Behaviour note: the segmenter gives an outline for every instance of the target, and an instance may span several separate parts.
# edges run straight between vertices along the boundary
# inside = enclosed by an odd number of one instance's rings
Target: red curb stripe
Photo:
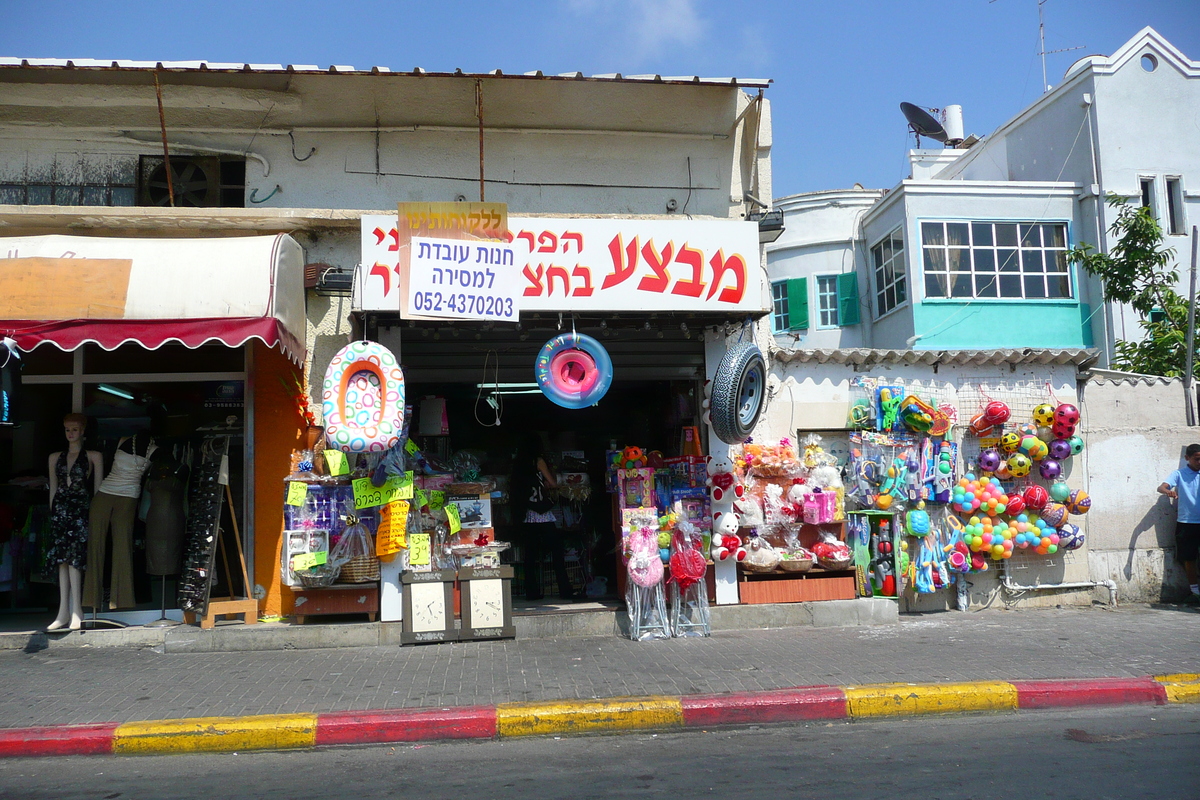
[[[1099,705],[1143,704],[1164,705],[1167,701],[1166,692],[1163,686],[1150,678],[1101,678],[1097,679],[1048,681],[1026,681],[1012,682],[1018,691],[1018,709],[1031,709]]]
[[[113,749],[114,732],[120,723],[49,726],[0,730],[0,757],[35,757],[61,755],[98,755],[111,754]]]
[[[404,709],[389,711],[340,712],[318,714],[316,745],[328,745],[484,738],[495,738],[497,734],[496,711],[495,706],[473,706],[475,707]]]
[[[726,724],[761,723],[824,719],[844,719],[849,717],[847,700],[842,688],[827,686],[816,686],[767,691],[688,696],[682,698],[684,727],[711,726]]]

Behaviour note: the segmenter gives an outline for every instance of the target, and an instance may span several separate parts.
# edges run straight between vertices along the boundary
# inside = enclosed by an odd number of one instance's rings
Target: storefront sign
[[[352,480],[351,485],[354,493],[355,509],[361,509],[383,505],[398,500],[407,500],[412,498],[414,493],[413,472],[409,471],[402,476],[390,476],[382,487],[375,487],[369,477]]]
[[[683,311],[764,312],[757,226],[751,222],[728,220],[682,220],[572,219],[509,217],[506,238],[513,250],[516,287],[523,311]],[[401,310],[397,220],[389,215],[366,215],[361,218],[362,266],[359,301],[363,310]]]
[[[458,241],[436,238],[413,238],[410,259],[410,271],[406,294],[401,310],[404,317],[487,320],[518,322],[522,301],[514,262],[514,248],[508,244],[485,242]]]

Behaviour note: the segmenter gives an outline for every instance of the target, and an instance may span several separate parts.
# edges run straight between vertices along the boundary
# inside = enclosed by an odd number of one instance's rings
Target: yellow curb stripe
[[[1194,674],[1175,674],[1169,675],[1154,676],[1155,680],[1163,685],[1168,703],[1200,703],[1200,675]]]
[[[303,748],[315,746],[317,722],[317,714],[285,714],[241,717],[213,717],[133,722],[119,725],[114,734],[113,753],[118,754],[147,754],[183,752],[265,750]]]
[[[844,688],[851,718],[978,711],[1016,710],[1018,706],[1018,691],[1011,683],[995,681],[956,684],[883,684]]]
[[[573,733],[642,728],[674,728],[683,726],[682,702],[679,697],[649,696],[617,698],[589,701],[512,703],[498,704],[497,709],[497,734],[501,737]]]

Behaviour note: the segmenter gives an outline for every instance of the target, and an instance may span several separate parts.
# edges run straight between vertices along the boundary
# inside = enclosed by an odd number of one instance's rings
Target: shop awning
[[[27,351],[47,343],[68,351],[93,342],[107,351],[131,342],[152,350],[173,341],[191,348],[216,341],[235,348],[254,338],[281,349],[297,362],[304,359],[305,304],[303,283],[304,251],[290,236],[281,235],[196,239],[111,238],[56,235],[0,238],[0,329]]]

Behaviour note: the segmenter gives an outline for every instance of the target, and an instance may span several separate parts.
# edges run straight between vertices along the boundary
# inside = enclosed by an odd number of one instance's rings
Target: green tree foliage
[[[1117,369],[1145,374],[1179,377],[1185,372],[1188,301],[1174,290],[1179,274],[1171,265],[1175,249],[1163,247],[1164,233],[1148,207],[1129,205],[1123,197],[1109,194],[1107,202],[1118,214],[1109,231],[1118,241],[1107,255],[1084,243],[1077,246],[1068,254],[1069,260],[1103,281],[1105,299],[1130,305],[1138,314],[1143,338],[1136,341],[1116,341],[1112,367]],[[1152,322],[1152,312],[1161,312],[1161,318]]]

